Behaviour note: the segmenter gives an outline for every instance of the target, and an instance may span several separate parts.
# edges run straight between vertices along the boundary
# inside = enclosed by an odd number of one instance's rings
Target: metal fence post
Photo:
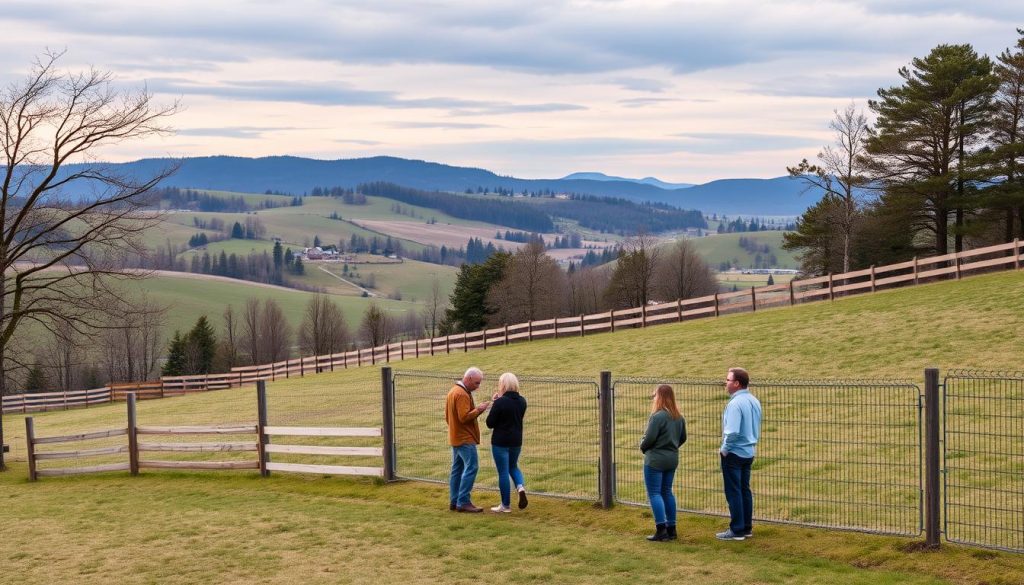
[[[34,426],[33,417],[25,417],[26,433],[26,446],[29,469],[29,477],[30,481],[36,481],[37,479],[35,454],[34,449],[35,445]]]
[[[382,415],[383,463],[384,477],[385,481],[395,481],[395,436],[394,399],[394,388],[391,367],[385,366],[381,370],[382,404]]]
[[[614,494],[615,478],[613,458],[613,443],[614,413],[613,390],[610,371],[602,371],[600,375],[599,402],[600,448],[599,481],[599,489],[602,507],[608,509],[612,507],[614,502]]]
[[[940,522],[939,518],[941,505],[940,494],[940,432],[939,428],[940,420],[939,397],[939,370],[935,368],[926,368],[925,373],[925,520],[926,545],[935,548],[940,546]]]
[[[130,474],[133,476],[137,476],[139,472],[139,453],[137,437],[137,426],[136,395],[133,391],[127,394],[127,423],[128,439]]]
[[[257,382],[257,441],[260,476],[267,477],[271,474],[267,468],[267,464],[269,460],[269,455],[266,450],[266,445],[270,443],[269,437],[265,432],[265,427],[268,426],[268,408],[266,394],[266,386],[265,381],[261,380]]]

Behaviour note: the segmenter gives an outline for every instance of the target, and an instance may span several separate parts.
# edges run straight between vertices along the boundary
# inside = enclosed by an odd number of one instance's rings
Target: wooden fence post
[[[268,407],[266,393],[266,386],[265,381],[261,380],[257,382],[257,441],[260,476],[267,477],[271,474],[267,468],[267,464],[269,460],[269,454],[266,449],[266,445],[270,443],[270,438],[265,432],[265,427],[268,426]]]
[[[391,360],[390,355],[390,343],[385,343],[385,353],[386,363],[390,363]]]
[[[789,282],[789,297],[791,306],[795,305],[795,300],[794,281],[791,279]]]
[[[394,390],[392,372],[390,367],[386,366],[381,368],[382,394],[382,428],[383,450],[383,472],[385,481],[393,481],[395,477],[395,439]]]
[[[682,311],[682,299],[680,298],[681,299],[677,299],[677,322],[681,322],[683,320]]]
[[[926,545],[933,548],[938,548],[940,543],[940,525],[939,516],[941,507],[940,488],[940,441],[939,370],[935,368],[927,368],[925,372],[925,519]]]
[[[870,270],[871,293],[876,292],[876,282],[875,265],[871,265]]]
[[[1014,264],[1016,270],[1021,268],[1021,249],[1020,240],[1015,238],[1014,243],[1014,252],[1015,260]]]
[[[137,476],[139,472],[139,455],[137,435],[137,427],[136,395],[133,391],[127,394],[127,423],[128,439],[130,474],[133,476]]]
[[[615,331],[615,314],[614,316],[615,310],[611,308],[610,313],[610,332],[614,333]]]
[[[304,377],[304,363],[305,359],[300,355],[299,361],[300,369],[300,377]]]
[[[753,285],[751,288],[751,294],[752,312],[756,312],[757,308],[756,303],[756,289]]]
[[[961,269],[961,260],[960,253],[958,252],[954,254],[955,268],[955,276],[956,280],[960,280],[962,278]]]
[[[528,322],[528,341],[533,341],[533,329],[532,320]]]
[[[35,442],[34,441],[34,424],[33,417],[25,417],[26,433],[26,445],[29,469],[29,477],[30,481],[37,481],[36,463],[34,449]]]
[[[647,326],[647,305],[645,302],[641,307],[642,310],[641,315],[641,323],[643,329]]]
[[[504,340],[503,345],[507,346],[509,342],[508,335],[508,327],[507,322],[504,326]]]
[[[554,338],[557,339],[558,337],[558,319],[556,316],[553,320],[554,334]]]
[[[450,335],[445,336],[446,350],[446,354],[450,354]]]
[[[719,302],[719,294],[716,292],[714,295],[714,313],[717,318],[720,315]]]
[[[833,275],[831,272],[828,275],[828,279],[829,299],[833,302],[835,297],[834,294],[834,290]]]
[[[580,335],[581,337],[585,336],[585,331],[584,314],[580,314],[579,318],[580,324]]]
[[[918,257],[915,255],[913,259],[913,264],[914,284],[917,285],[919,284],[919,276],[918,261]]]
[[[482,333],[482,341],[483,345],[482,346],[485,351],[487,348],[487,331],[485,328]]]

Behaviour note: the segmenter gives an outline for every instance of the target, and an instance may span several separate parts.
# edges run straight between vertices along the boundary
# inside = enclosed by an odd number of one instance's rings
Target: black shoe
[[[525,509],[528,505],[528,500],[526,490],[518,490],[518,509]]]
[[[451,511],[455,511],[457,506],[456,505],[453,501],[452,503],[451,501],[449,509]]]
[[[666,529],[667,533],[667,537],[666,540],[677,540],[677,529],[676,525],[667,525]]]
[[[467,503],[456,507],[456,511],[462,513],[479,513],[483,512],[483,508],[477,507],[471,503]]]
[[[647,540],[654,542],[666,541],[669,540],[667,529],[665,524],[656,524],[656,533],[647,537]]]

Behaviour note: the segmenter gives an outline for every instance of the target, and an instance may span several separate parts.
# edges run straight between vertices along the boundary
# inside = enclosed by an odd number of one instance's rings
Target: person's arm
[[[502,403],[496,400],[493,405],[485,421],[486,427],[493,429],[497,423],[499,419],[498,413],[502,410]]]
[[[655,415],[651,415],[645,432],[642,438],[639,446],[642,453],[645,453],[655,445],[660,431],[660,422],[656,416],[657,412]]]
[[[685,418],[681,418],[681,432],[679,440],[679,446],[683,445],[687,440],[687,434]]]
[[[730,452],[739,443],[741,438],[742,411],[738,404],[734,401],[730,401],[725,411],[723,429],[723,441],[720,451],[723,456]]]
[[[474,408],[471,405],[471,401],[469,396],[462,396],[457,399],[456,408],[458,417],[461,423],[466,424],[478,418],[487,408],[490,402],[485,402]]]

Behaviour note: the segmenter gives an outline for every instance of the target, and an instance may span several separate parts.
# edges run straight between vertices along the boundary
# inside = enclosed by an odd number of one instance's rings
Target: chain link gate
[[[589,500],[598,500],[598,472],[600,449],[598,418],[598,384],[587,378],[518,375],[522,395],[528,403],[524,424],[524,442],[520,462],[529,492],[553,496]],[[447,483],[451,462],[451,454],[444,417],[445,397],[455,382],[461,379],[462,373],[396,371],[394,375],[396,476],[403,478],[442,483]],[[485,426],[486,413],[478,419],[481,428],[480,469],[475,487],[491,490],[497,490],[496,473],[490,453],[490,432]],[[476,404],[490,399],[497,388],[498,373],[485,375],[484,384],[473,394]]]
[[[992,372],[976,370],[951,370],[943,379],[943,530],[947,541],[1015,552],[1024,552],[1024,372]]]
[[[762,380],[750,387],[763,406],[762,432],[752,473],[752,489],[755,495],[755,518],[760,520],[901,535],[919,535],[922,529],[922,436],[920,390],[916,384],[893,381],[865,380],[835,381],[782,381]],[[648,505],[642,477],[643,458],[638,448],[650,412],[652,391],[659,383],[671,384],[687,424],[688,442],[680,449],[680,462],[674,487],[680,511],[727,516],[718,452],[721,442],[721,415],[728,399],[721,380],[649,378],[615,378],[614,388],[616,409],[615,423],[616,499],[625,504]]]

